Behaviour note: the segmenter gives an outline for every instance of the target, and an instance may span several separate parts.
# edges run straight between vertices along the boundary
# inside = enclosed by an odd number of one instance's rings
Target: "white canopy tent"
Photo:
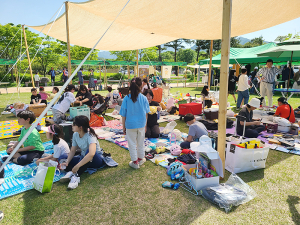
[[[96,49],[107,50],[129,50],[147,48],[181,38],[205,40],[221,39],[222,35],[222,22],[223,0],[131,0],[102,40],[96,47]],[[237,36],[264,29],[298,18],[299,16],[300,0],[232,0],[232,11],[231,36]],[[128,0],[93,0],[82,3],[68,3],[68,16],[70,43],[76,45],[92,48],[94,44],[116,17]],[[49,36],[67,42],[66,27],[66,14],[64,13],[55,23],[49,33]],[[36,30],[41,31],[44,26],[28,26]],[[47,33],[52,24],[48,24],[42,33]]]
[[[184,0],[131,0],[122,12],[118,18],[117,17],[128,0],[94,0],[84,3],[67,3],[68,12],[59,18],[55,24],[47,25],[44,33],[48,32],[49,28],[53,25],[48,35],[57,39],[81,46],[105,50],[129,50],[149,47],[165,43],[179,38],[211,40],[216,39],[222,39],[220,82],[220,96],[218,132],[218,151],[223,164],[223,173],[225,169],[226,118],[227,106],[227,95],[230,41],[230,36],[237,36],[267,28],[298,18],[299,0]],[[1,167],[0,172],[18,149],[49,109],[78,71],[90,54],[90,52],[72,74],[61,90],[42,113],[5,162]],[[30,26],[31,28],[41,31],[44,26]],[[111,25],[112,25],[104,37],[101,37]],[[66,30],[69,30],[69,38],[67,38]],[[114,18],[118,19],[113,23]]]

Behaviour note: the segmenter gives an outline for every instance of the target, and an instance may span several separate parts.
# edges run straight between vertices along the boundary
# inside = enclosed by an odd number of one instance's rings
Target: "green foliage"
[[[111,55],[114,55],[118,58],[115,60],[120,61],[133,61],[135,59],[136,61],[136,50],[131,50],[129,51],[110,51]]]
[[[172,51],[168,51],[161,53],[162,62],[163,61],[168,62],[174,62],[174,52]]]
[[[139,57],[140,55],[139,60],[142,61],[156,61],[158,58],[158,51],[157,53],[158,47],[154,46],[155,47],[146,48],[139,50]]]
[[[191,49],[180,49],[178,53],[178,60],[180,61],[187,62],[189,64],[193,62],[195,62],[196,56],[196,52]]]
[[[259,36],[261,37],[251,39],[251,41],[246,43],[241,47],[245,48],[249,48],[263,45],[264,44],[264,40],[262,36]]]

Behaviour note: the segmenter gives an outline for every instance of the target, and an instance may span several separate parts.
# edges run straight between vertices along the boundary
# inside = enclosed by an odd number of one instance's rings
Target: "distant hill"
[[[101,51],[98,53],[98,57],[101,59],[116,59],[117,57],[113,55],[111,55],[109,51]]]
[[[244,44],[251,41],[250,39],[242,37],[239,37],[240,43],[241,45],[245,45]]]

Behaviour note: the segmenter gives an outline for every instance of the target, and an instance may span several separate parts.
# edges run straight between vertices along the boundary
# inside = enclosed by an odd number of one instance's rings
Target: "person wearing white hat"
[[[247,104],[249,99],[249,88],[248,81],[247,70],[245,66],[244,65],[241,69],[242,74],[240,76],[238,82],[238,96],[236,108],[239,109],[241,105],[243,98],[244,100],[244,104]]]
[[[266,128],[261,124],[260,120],[257,120],[253,119],[253,110],[260,107],[260,100],[256,98],[252,98],[250,102],[239,112],[239,116],[241,116],[237,118],[237,134],[239,135],[243,135],[244,123],[245,121],[245,132],[244,136],[248,138],[257,138],[260,132],[261,132]]]

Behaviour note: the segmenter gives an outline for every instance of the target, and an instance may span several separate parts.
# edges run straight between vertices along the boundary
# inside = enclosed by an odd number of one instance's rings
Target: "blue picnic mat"
[[[33,189],[33,185],[34,175],[37,169],[37,165],[34,163],[25,166],[21,166],[13,163],[10,163],[5,166],[5,181],[0,187],[0,199],[1,199],[14,195],[24,192],[28,190]],[[43,144],[45,148],[45,153],[49,154],[53,154],[53,145],[52,141],[51,141],[43,143]],[[55,174],[54,181],[55,182],[61,180],[59,179],[65,175],[64,171],[60,173]],[[0,159],[7,154],[5,150],[4,151],[0,151]]]

